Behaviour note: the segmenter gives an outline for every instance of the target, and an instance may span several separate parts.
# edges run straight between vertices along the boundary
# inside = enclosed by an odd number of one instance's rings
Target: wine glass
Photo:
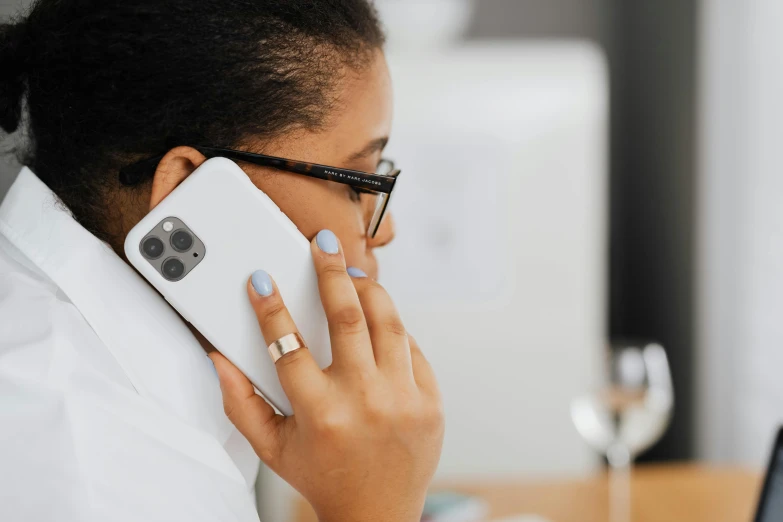
[[[607,364],[600,388],[573,399],[571,407],[571,416],[577,430],[589,445],[606,457],[610,467],[610,521],[615,522],[630,522],[631,516],[630,487],[630,470],[635,457],[652,446],[664,433],[670,421],[673,407],[673,389],[667,356],[662,346],[656,343],[613,345],[607,355]]]

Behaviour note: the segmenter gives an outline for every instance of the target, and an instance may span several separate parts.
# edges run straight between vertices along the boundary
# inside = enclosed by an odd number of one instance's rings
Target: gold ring
[[[268,350],[271,357],[275,363],[282,357],[287,354],[302,348],[307,348],[306,344],[299,333],[291,333],[280,338],[268,346]]]

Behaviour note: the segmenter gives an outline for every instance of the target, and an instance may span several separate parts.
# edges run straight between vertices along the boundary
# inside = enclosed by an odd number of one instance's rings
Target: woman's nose
[[[368,244],[367,242],[369,248],[376,248],[384,246],[391,242],[395,236],[395,226],[393,217],[391,213],[387,213],[384,217],[382,222],[374,238],[369,239]]]

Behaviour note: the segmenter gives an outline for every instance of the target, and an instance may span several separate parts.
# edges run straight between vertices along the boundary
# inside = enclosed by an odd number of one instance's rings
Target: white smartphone
[[[275,279],[288,309],[315,359],[322,369],[332,363],[327,321],[320,300],[309,242],[268,196],[258,189],[234,162],[225,158],[214,158],[206,161],[136,225],[126,237],[124,248],[128,260],[163,296],[169,303],[225,356],[243,372],[263,396],[284,415],[291,415],[292,409],[282,389],[246,291],[247,280],[256,269],[264,269]]]

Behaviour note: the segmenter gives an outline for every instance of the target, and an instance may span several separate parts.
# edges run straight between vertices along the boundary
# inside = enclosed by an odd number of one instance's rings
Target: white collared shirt
[[[223,414],[218,377],[200,345],[168,304],[106,245],[79,225],[50,191],[30,170],[24,167],[0,207],[0,521],[188,521],[258,521],[253,492],[259,464],[256,454]]]

